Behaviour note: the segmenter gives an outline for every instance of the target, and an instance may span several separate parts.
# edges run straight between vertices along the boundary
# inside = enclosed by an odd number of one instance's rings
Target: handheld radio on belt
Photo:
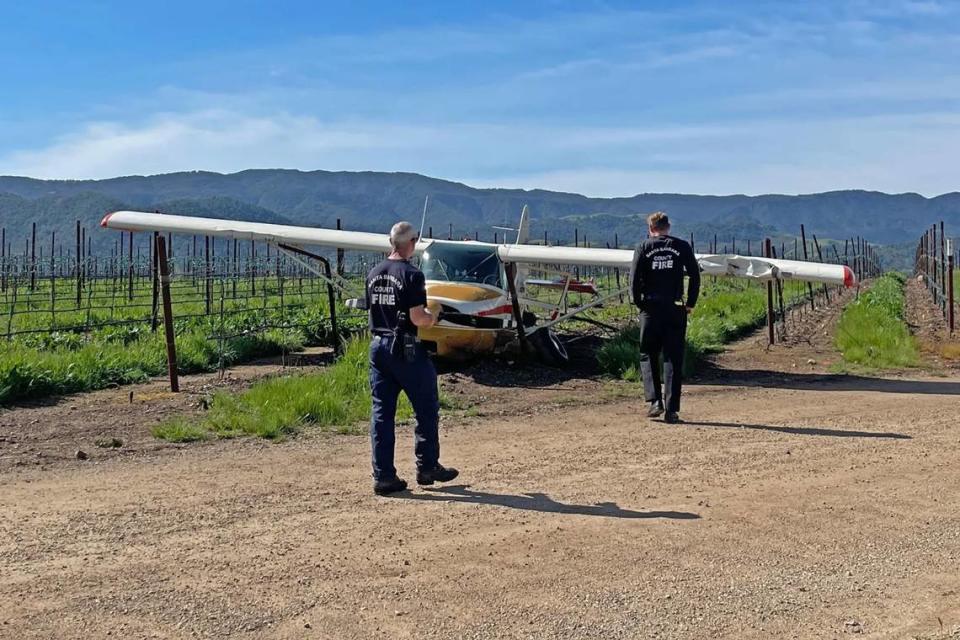
[[[399,312],[397,315],[397,324],[393,331],[392,341],[390,351],[392,356],[401,357],[407,362],[414,362],[417,357],[417,337],[413,334],[402,329],[408,321],[406,312]]]

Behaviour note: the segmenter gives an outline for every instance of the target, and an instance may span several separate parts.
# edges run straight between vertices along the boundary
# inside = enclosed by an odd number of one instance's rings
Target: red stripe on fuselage
[[[512,312],[512,305],[502,305],[492,309],[480,311],[475,314],[478,316],[485,316],[494,315],[507,314]]]

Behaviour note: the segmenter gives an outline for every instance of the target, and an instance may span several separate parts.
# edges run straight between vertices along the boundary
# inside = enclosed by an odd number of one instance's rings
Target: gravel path
[[[781,372],[761,387],[746,373],[731,372],[722,383],[692,386],[683,415],[690,423],[679,428],[638,418],[643,404],[629,398],[587,408],[574,405],[519,418],[492,417],[464,420],[443,430],[444,461],[462,468],[462,483],[388,499],[371,496],[365,437],[314,435],[275,445],[250,440],[50,467],[12,467],[3,471],[0,498],[0,638],[147,638],[240,637],[263,638],[745,638],[932,637],[960,626],[960,382],[949,378],[878,380]],[[411,441],[407,430],[398,441],[400,468],[409,478]]]

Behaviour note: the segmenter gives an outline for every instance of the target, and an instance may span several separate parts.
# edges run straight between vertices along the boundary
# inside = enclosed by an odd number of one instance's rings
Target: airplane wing
[[[271,224],[132,211],[117,211],[106,215],[101,222],[102,227],[121,230],[203,235],[270,242],[335,247],[350,250],[389,253],[390,247],[388,234],[334,230],[310,227]],[[741,277],[765,281],[775,279],[808,281],[851,287],[857,282],[849,266],[726,254],[696,254],[704,275]],[[499,259],[508,263],[601,266],[631,270],[634,260],[634,250],[516,244],[504,244],[496,246]],[[433,240],[421,239],[417,246],[417,253],[422,252]],[[475,245],[485,245],[489,243],[470,241]]]
[[[132,211],[117,211],[106,215],[100,223],[102,227],[127,231],[141,231],[196,235],[206,235],[226,238],[281,243],[336,247],[351,250],[389,253],[391,249],[388,234],[383,234],[250,222]]]
[[[704,275],[741,277],[763,281],[776,279],[805,281],[852,287],[857,283],[852,269],[844,265],[829,264],[729,254],[695,254]],[[634,250],[618,249],[525,245],[499,245],[498,254],[504,262],[568,265],[588,265],[618,268],[630,270],[634,262]]]

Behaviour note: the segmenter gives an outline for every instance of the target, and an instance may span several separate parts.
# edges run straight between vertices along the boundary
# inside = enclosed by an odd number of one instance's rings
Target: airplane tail
[[[526,244],[529,239],[530,228],[529,213],[529,209],[527,205],[524,205],[522,209],[520,223],[518,229],[518,234],[516,244]]]
[[[528,205],[524,205],[522,209],[520,222],[518,228],[518,232],[516,245],[526,244],[529,238],[530,229],[529,210]],[[529,276],[529,268],[521,265],[517,265],[516,274],[516,287],[519,293],[526,293],[526,281]]]

